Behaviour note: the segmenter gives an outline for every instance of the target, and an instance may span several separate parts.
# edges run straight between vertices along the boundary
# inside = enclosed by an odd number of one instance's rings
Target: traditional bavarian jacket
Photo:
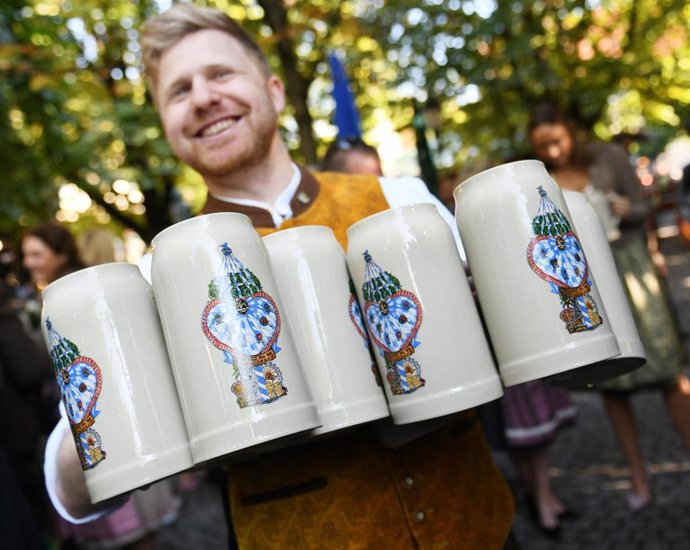
[[[337,432],[329,437],[259,455],[250,461],[229,467],[229,507],[240,550],[384,549],[388,550],[437,549],[499,549],[503,547],[511,525],[514,508],[513,498],[501,474],[494,464],[475,413],[471,410],[440,421],[429,421],[408,427],[373,423]],[[282,220],[252,201],[225,201],[209,194],[203,213],[238,212],[248,215],[260,234],[305,225],[325,225],[331,227],[341,245],[346,248],[346,231],[349,226],[365,217],[390,208],[377,177],[324,173],[314,175],[304,171],[296,175],[294,193],[289,205],[292,217]]]

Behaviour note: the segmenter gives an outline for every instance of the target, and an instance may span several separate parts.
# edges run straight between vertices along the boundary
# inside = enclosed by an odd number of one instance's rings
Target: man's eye
[[[171,99],[175,99],[180,97],[187,93],[190,89],[188,85],[181,85],[172,89],[170,96]]]
[[[228,77],[232,73],[228,70],[219,70],[214,73],[214,78],[219,80]]]

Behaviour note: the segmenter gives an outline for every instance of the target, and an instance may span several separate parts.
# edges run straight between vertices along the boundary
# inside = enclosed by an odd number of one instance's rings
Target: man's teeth
[[[226,119],[215,123],[203,129],[201,133],[201,137],[207,137],[215,135],[233,126],[236,121],[231,119]]]

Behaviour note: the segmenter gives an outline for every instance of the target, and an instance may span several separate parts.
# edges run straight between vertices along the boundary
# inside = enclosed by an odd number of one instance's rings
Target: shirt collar
[[[281,193],[276,200],[274,206],[267,202],[251,199],[222,196],[214,194],[209,191],[209,195],[215,199],[222,202],[263,209],[269,212],[275,226],[278,227],[283,221],[292,217],[293,213],[290,203],[299,186],[301,178],[301,172],[296,164],[292,163],[293,174],[287,187]]]
[[[288,185],[281,193],[274,205],[261,201],[231,197],[222,197],[209,192],[205,205],[202,210],[201,214],[209,214],[219,212],[238,212],[249,216],[256,227],[279,227],[284,220],[300,215],[310,207],[319,194],[320,187],[315,177],[308,170],[301,170],[293,163],[293,175]]]

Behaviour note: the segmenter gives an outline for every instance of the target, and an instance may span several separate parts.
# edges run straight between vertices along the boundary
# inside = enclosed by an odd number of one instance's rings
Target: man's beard
[[[265,121],[254,135],[252,144],[247,148],[243,147],[223,155],[215,152],[211,155],[199,154],[196,162],[189,164],[203,176],[207,176],[218,179],[230,176],[236,172],[242,171],[267,161],[277,127],[277,123]]]

